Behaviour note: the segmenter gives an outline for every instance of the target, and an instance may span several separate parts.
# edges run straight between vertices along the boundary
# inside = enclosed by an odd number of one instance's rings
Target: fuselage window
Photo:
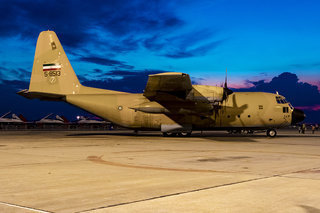
[[[289,112],[289,108],[287,107],[283,107],[283,113],[288,113]]]
[[[260,110],[263,109],[263,105],[259,105],[259,108]]]

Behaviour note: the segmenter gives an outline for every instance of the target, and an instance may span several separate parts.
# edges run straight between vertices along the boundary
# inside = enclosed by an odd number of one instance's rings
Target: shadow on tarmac
[[[221,142],[259,142],[255,139],[267,138],[266,134],[257,133],[259,134],[231,134],[226,132],[216,131],[209,132],[207,131],[202,133],[197,131],[193,133],[190,137],[178,137],[180,136],[172,137],[162,137],[162,134],[160,132],[152,131],[141,131],[137,133],[133,131],[127,130],[122,131],[118,131],[98,132],[90,132],[78,133],[68,134],[67,136],[75,137],[96,136],[116,136],[123,137],[121,136],[132,137],[137,137],[137,138],[141,137],[171,139],[181,139],[189,141],[196,138],[201,138],[214,141]],[[312,135],[310,134],[300,135],[293,133],[293,131],[291,135],[289,131],[285,133],[279,134],[274,138],[268,138],[271,140],[275,140],[278,138],[287,138],[316,137],[320,137],[320,135]]]

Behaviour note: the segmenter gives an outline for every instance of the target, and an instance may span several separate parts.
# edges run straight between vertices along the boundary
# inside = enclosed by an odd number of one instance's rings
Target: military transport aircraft
[[[227,86],[227,81],[223,87],[199,85],[192,85],[188,74],[183,73],[171,72],[150,75],[143,94],[136,94],[88,87],[81,85],[54,31],[42,31],[38,37],[29,89],[23,90],[17,93],[30,99],[37,98],[44,100],[64,101],[110,121],[120,126],[137,130],[161,130],[164,136],[171,135],[184,135],[189,136],[193,130],[266,130],[268,136],[273,137],[277,134],[275,129],[297,123],[302,121],[305,116],[302,110],[293,108],[282,95],[260,92],[233,92]]]

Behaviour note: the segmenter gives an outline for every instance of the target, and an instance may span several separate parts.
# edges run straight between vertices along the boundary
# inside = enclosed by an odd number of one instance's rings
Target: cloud
[[[289,72],[285,72],[275,77],[269,82],[265,82],[264,80],[254,82],[250,82],[255,85],[251,88],[245,89],[241,89],[243,92],[244,90],[251,91],[257,91],[270,92],[274,93],[277,91],[284,96],[296,106],[310,106],[320,104],[320,94],[317,87],[308,83],[303,82],[299,82],[297,75]]]
[[[124,69],[132,69],[135,67],[130,65],[125,64],[125,62],[120,61],[111,59],[103,58],[96,56],[87,56],[85,57],[83,56],[79,58],[79,62],[80,61],[88,62],[100,65],[115,67],[121,68]]]
[[[158,54],[166,57],[179,59],[180,58],[186,58],[205,55],[208,52],[216,48],[227,40],[223,39],[219,40],[213,40],[215,36],[216,36],[218,32],[217,30],[204,29],[202,30],[195,30],[191,32],[182,34],[177,36],[157,35],[150,37],[145,39],[143,43],[145,48],[158,53]]]
[[[1,81],[12,80],[16,80],[18,79],[19,81],[24,80],[29,80],[29,79],[31,75],[31,71],[25,70],[27,69],[19,68],[13,69],[4,67],[0,67],[0,83]]]
[[[180,48],[173,50],[169,50],[164,56],[171,58],[185,58],[198,56],[202,56],[204,55],[211,50],[212,50],[218,47],[223,41],[221,40],[219,41],[212,42],[204,45],[199,46],[195,48],[186,49],[186,48],[181,46]]]
[[[108,41],[112,37],[116,37],[121,40],[119,47],[123,47],[127,44],[131,44],[137,39],[131,35],[142,34],[153,34],[157,32],[164,32],[183,25],[183,21],[173,13],[169,3],[163,0],[153,1],[129,0],[116,0],[118,1],[108,0],[104,1],[100,0],[84,1],[80,3],[73,0],[67,0],[63,1],[59,0],[35,1],[10,0],[1,1],[0,10],[2,20],[0,23],[0,37],[17,36],[34,39],[40,31],[47,30],[55,30],[60,37],[63,44],[72,47],[78,47],[85,42],[92,41],[97,43],[101,40],[107,39],[99,37],[99,33],[109,35]]]
[[[63,1],[59,0],[38,1],[16,0],[3,0],[0,6],[0,11],[2,20],[0,23],[0,37],[17,37],[23,40],[35,41],[39,33],[44,30],[54,30],[57,34],[63,46],[72,49],[71,54],[84,56],[83,60],[94,63],[99,63],[107,66],[113,61],[109,61],[96,60],[106,55],[125,53],[145,48],[156,55],[176,59],[193,57],[205,55],[210,51],[222,44],[224,40],[220,40],[214,39],[218,32],[214,29],[187,29],[185,21],[180,18],[176,12],[176,6],[181,3],[176,0],[171,1],[159,0],[155,1],[135,0],[120,0],[116,1],[112,0],[100,0],[84,1],[80,3],[74,0],[67,0]],[[135,67],[123,66],[116,67],[120,69],[132,69]],[[90,50],[95,50],[96,56],[91,56]],[[97,57],[95,60],[90,57]]]
[[[247,81],[254,85],[250,88],[234,89],[236,91],[255,91],[275,93],[277,90],[281,95],[285,96],[288,101],[295,107],[300,108],[306,111],[307,117],[307,121],[316,121],[320,119],[320,113],[316,114],[315,111],[319,112],[320,98],[320,93],[318,87],[305,82],[300,82],[296,74],[291,73],[285,72],[275,77],[269,82],[264,81],[266,80],[254,81]]]
[[[312,106],[298,106],[299,109],[304,110],[305,110],[320,111],[320,105],[316,105]]]

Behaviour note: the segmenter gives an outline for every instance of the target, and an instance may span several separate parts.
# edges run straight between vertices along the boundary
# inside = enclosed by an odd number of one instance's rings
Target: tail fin
[[[21,114],[20,113],[18,117],[24,122],[27,122],[27,119]]]
[[[54,31],[44,31],[40,33],[38,39],[35,54],[31,78],[29,88],[29,92],[33,93],[59,95],[78,94],[80,89],[81,85],[69,61],[57,36]]]
[[[21,90],[17,94],[30,99],[38,98],[42,100],[51,100],[58,101],[65,100],[66,95],[79,94],[102,94],[119,94],[124,92],[121,92],[82,86],[80,83],[69,61],[55,32],[51,31],[44,31],[39,34],[36,48],[33,66],[29,89]]]

